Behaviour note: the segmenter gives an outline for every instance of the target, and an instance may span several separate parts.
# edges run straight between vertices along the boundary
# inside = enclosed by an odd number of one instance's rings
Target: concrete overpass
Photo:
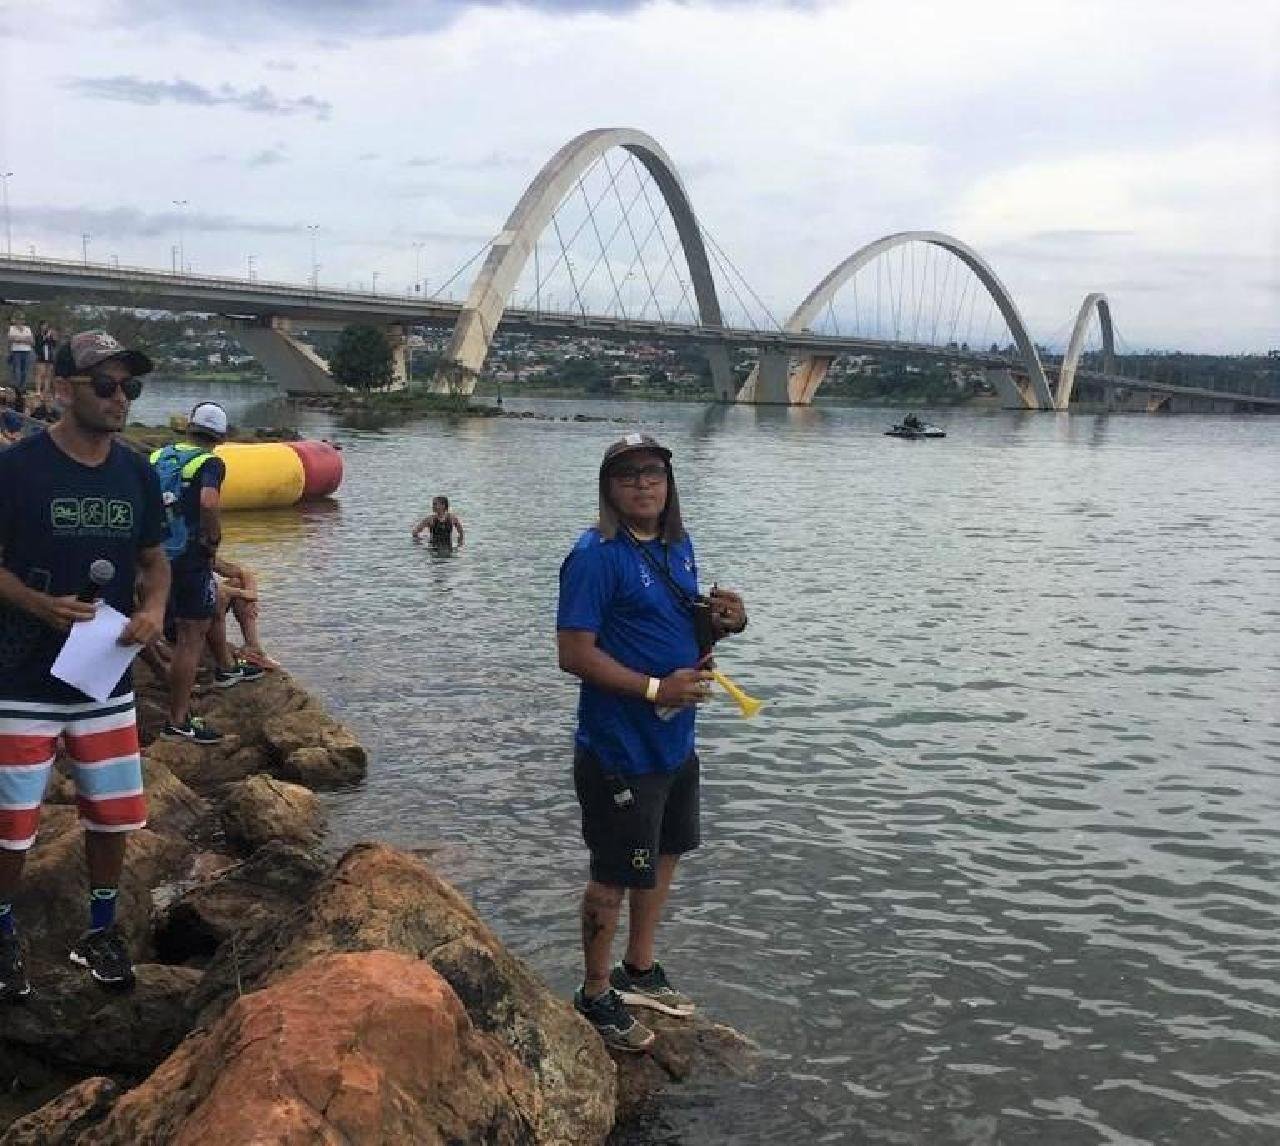
[[[296,284],[38,258],[0,257],[0,300],[26,301],[65,297],[115,306],[222,315],[235,328],[237,337],[288,393],[336,392],[341,389],[328,374],[326,365],[300,335],[303,330],[337,329],[351,323],[375,324],[389,330],[396,358],[395,377],[405,380],[405,335],[410,324],[456,329],[467,304],[439,298],[321,288]],[[509,307],[501,312],[497,330],[549,337],[589,337],[618,342],[656,342],[699,346],[719,354],[735,348],[757,351],[763,370],[774,370],[774,394],[750,400],[789,403],[788,379],[811,363],[822,363],[821,374],[837,356],[849,354],[921,356],[984,368],[1010,407],[1030,407],[1030,381],[1020,357],[909,342],[822,334],[802,329],[765,330],[700,324],[696,325]],[[1237,408],[1280,410],[1280,399],[1230,393],[1073,369],[1073,384],[1092,382],[1115,391],[1152,394],[1150,409],[1166,407],[1169,398],[1196,399]],[[1058,368],[1045,363],[1044,375],[1057,378]],[[806,401],[818,387],[808,377]]]

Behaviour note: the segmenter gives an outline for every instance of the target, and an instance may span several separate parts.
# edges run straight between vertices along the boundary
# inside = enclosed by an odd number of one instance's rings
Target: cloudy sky
[[[305,279],[314,224],[323,283],[380,282],[400,290],[421,272],[438,285],[495,233],[537,169],[569,137],[594,126],[631,126],[652,134],[675,160],[700,218],[774,312],[784,316],[834,264],[866,242],[899,229],[938,229],[961,237],[992,261],[1039,338],[1063,331],[1086,291],[1106,290],[1128,346],[1239,351],[1280,347],[1280,6],[1272,0],[797,0],[791,3],[552,0],[512,3],[411,0],[30,0],[0,7],[0,168],[8,179],[14,251],[80,258],[86,233],[90,259],[167,267],[179,237],[196,272],[244,273],[251,254],[261,278]]]

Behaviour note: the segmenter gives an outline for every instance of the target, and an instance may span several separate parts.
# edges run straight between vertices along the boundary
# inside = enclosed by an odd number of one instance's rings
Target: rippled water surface
[[[667,969],[713,1015],[751,1035],[764,1049],[766,1071],[753,1083],[677,1090],[641,1140],[677,1143],[1273,1143],[1280,1140],[1280,712],[1277,707],[1280,558],[1280,419],[948,414],[946,442],[904,442],[881,436],[888,417],[870,410],[739,410],[541,403],[546,418],[438,421],[373,431],[310,422],[344,442],[348,476],[335,506],[235,517],[228,549],[263,572],[270,642],[356,729],[375,755],[367,786],[332,800],[336,845],[371,836],[426,850],[511,945],[566,994],[578,970],[576,901],[585,872],[569,769],[575,689],[554,665],[556,568],[579,530],[592,519],[597,461],[607,441],[642,424],[670,443],[704,578],[742,588],[752,613],[749,632],[724,646],[721,665],[769,705],[749,724],[720,699],[702,717],[705,846],[683,868],[661,947]],[[436,492],[449,494],[468,531],[468,546],[446,559],[410,543],[408,530]],[[558,421],[582,409],[610,421]]]

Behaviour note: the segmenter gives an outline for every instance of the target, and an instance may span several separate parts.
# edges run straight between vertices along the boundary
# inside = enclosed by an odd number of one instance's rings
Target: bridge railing
[[[43,269],[63,273],[97,274],[108,278],[128,280],[154,285],[159,282],[169,286],[221,287],[268,292],[282,291],[314,298],[344,299],[349,298],[428,302],[448,305],[455,301],[438,295],[409,291],[366,291],[347,288],[324,287],[304,281],[265,279],[257,276],[250,278],[185,271],[181,272],[123,264],[16,254],[11,256],[0,256],[0,268],[35,270]]]

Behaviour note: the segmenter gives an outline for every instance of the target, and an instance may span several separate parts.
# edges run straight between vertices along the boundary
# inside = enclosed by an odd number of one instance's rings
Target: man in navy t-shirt
[[[89,928],[69,954],[105,987],[127,989],[135,980],[126,945],[114,922],[127,833],[146,824],[146,812],[131,680],[126,672],[106,702],[96,702],[53,676],[50,670],[72,624],[93,618],[96,606],[78,597],[90,595],[92,565],[109,566],[101,599],[130,618],[119,640],[123,644],[149,644],[161,635],[170,573],[161,543],[163,520],[159,484],[146,461],[114,440],[152,364],[144,354],[126,349],[104,332],[86,332],[60,347],[55,362],[55,391],[64,413],[56,426],[0,451],[0,1002],[30,994],[12,910],[26,851],[34,841],[45,788],[61,738],[71,762],[82,823],[90,887]]]
[[[653,954],[656,930],[679,856],[699,846],[699,765],[694,742],[695,706],[707,698],[711,673],[704,667],[712,642],[747,625],[741,596],[714,588],[708,598],[699,598],[693,546],[683,527],[669,451],[647,435],[631,434],[609,447],[600,466],[600,522],[581,537],[561,567],[557,636],[560,667],[581,679],[573,774],[592,863],[581,912],[586,977],[573,1002],[609,1044],[633,1052],[647,1048],[655,1036],[628,1012],[627,1003],[682,1017],[693,1013],[693,1001],[673,988]],[[624,960],[610,971],[612,943],[624,894],[630,889],[629,936]]]

